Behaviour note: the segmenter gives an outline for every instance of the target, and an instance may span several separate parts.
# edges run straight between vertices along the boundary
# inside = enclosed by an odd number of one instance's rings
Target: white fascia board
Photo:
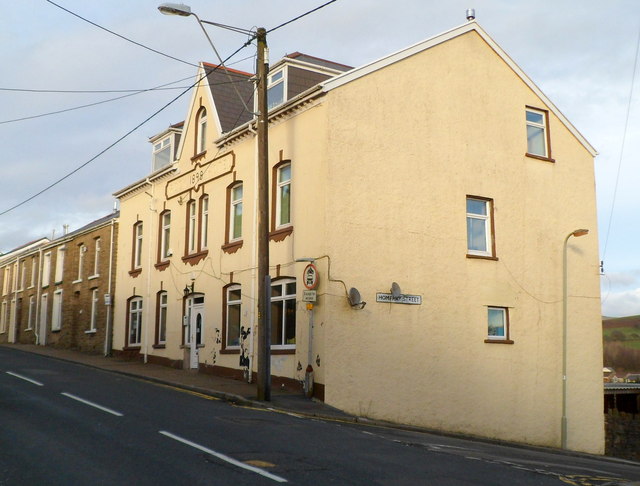
[[[597,151],[540,89],[506,53],[479,25],[475,20],[462,25],[408,47],[372,62],[325,81],[321,83],[323,91],[327,92],[344,85],[383,68],[469,32],[475,31],[494,51],[546,105],[586,149],[594,157],[598,155]]]

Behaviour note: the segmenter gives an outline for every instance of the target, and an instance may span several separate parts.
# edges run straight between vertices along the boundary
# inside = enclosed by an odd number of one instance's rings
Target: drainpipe
[[[158,211],[154,206],[156,201],[155,197],[155,185],[151,184],[149,179],[147,176],[146,181],[147,184],[151,185],[151,195],[147,192],[145,193],[151,197],[149,205],[150,220],[149,224],[148,241],[149,239],[148,248],[147,283],[146,302],[143,307],[145,316],[143,323],[144,327],[144,363],[146,364],[148,360],[150,312],[151,308],[150,304],[151,298],[151,272],[152,260],[153,226],[154,217],[153,213]]]
[[[104,347],[104,356],[111,356],[113,338],[112,309],[114,301],[114,297],[112,293],[112,283],[113,261],[114,237],[114,233],[115,217],[111,219],[110,237],[109,262],[108,277],[108,288],[107,292],[110,297],[110,301],[106,310],[107,313],[106,318],[105,340]]]

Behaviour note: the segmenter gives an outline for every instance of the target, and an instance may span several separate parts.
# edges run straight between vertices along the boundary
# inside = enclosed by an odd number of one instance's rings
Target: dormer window
[[[160,140],[154,144],[153,159],[153,166],[152,170],[155,171],[170,164],[172,162],[171,149],[171,137],[167,137],[161,140]]]
[[[285,95],[285,89],[284,70],[280,70],[268,76],[267,94],[268,111],[277,106],[281,104],[285,101],[284,93]]]

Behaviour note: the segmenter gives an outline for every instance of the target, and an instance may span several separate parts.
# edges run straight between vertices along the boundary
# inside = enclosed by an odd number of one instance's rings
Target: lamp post
[[[269,328],[270,294],[268,216],[269,195],[268,190],[268,129],[267,84],[268,63],[266,33],[266,28],[257,28],[255,32],[222,24],[201,20],[187,5],[172,3],[163,3],[157,9],[165,15],[194,16],[198,22],[225,71],[226,69],[217,51],[202,24],[205,23],[237,32],[251,34],[257,42],[257,58],[256,65],[257,87],[257,96],[258,190],[257,236],[258,244],[258,331],[259,337],[257,385],[257,395],[259,400],[267,401],[271,400],[270,359],[270,332]],[[247,106],[232,82],[232,84],[246,109],[256,115]]]
[[[567,360],[567,319],[568,297],[568,285],[567,254],[568,240],[572,237],[579,237],[589,234],[589,229],[577,229],[570,233],[564,238],[563,249],[563,327],[562,376],[562,407],[561,430],[561,445],[562,449],[567,449]]]

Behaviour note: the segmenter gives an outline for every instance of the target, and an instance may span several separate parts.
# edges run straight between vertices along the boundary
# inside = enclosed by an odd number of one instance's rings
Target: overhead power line
[[[337,1],[338,0],[331,0],[309,11],[294,18],[275,27],[267,30],[267,34],[296,21],[327,6]]]

